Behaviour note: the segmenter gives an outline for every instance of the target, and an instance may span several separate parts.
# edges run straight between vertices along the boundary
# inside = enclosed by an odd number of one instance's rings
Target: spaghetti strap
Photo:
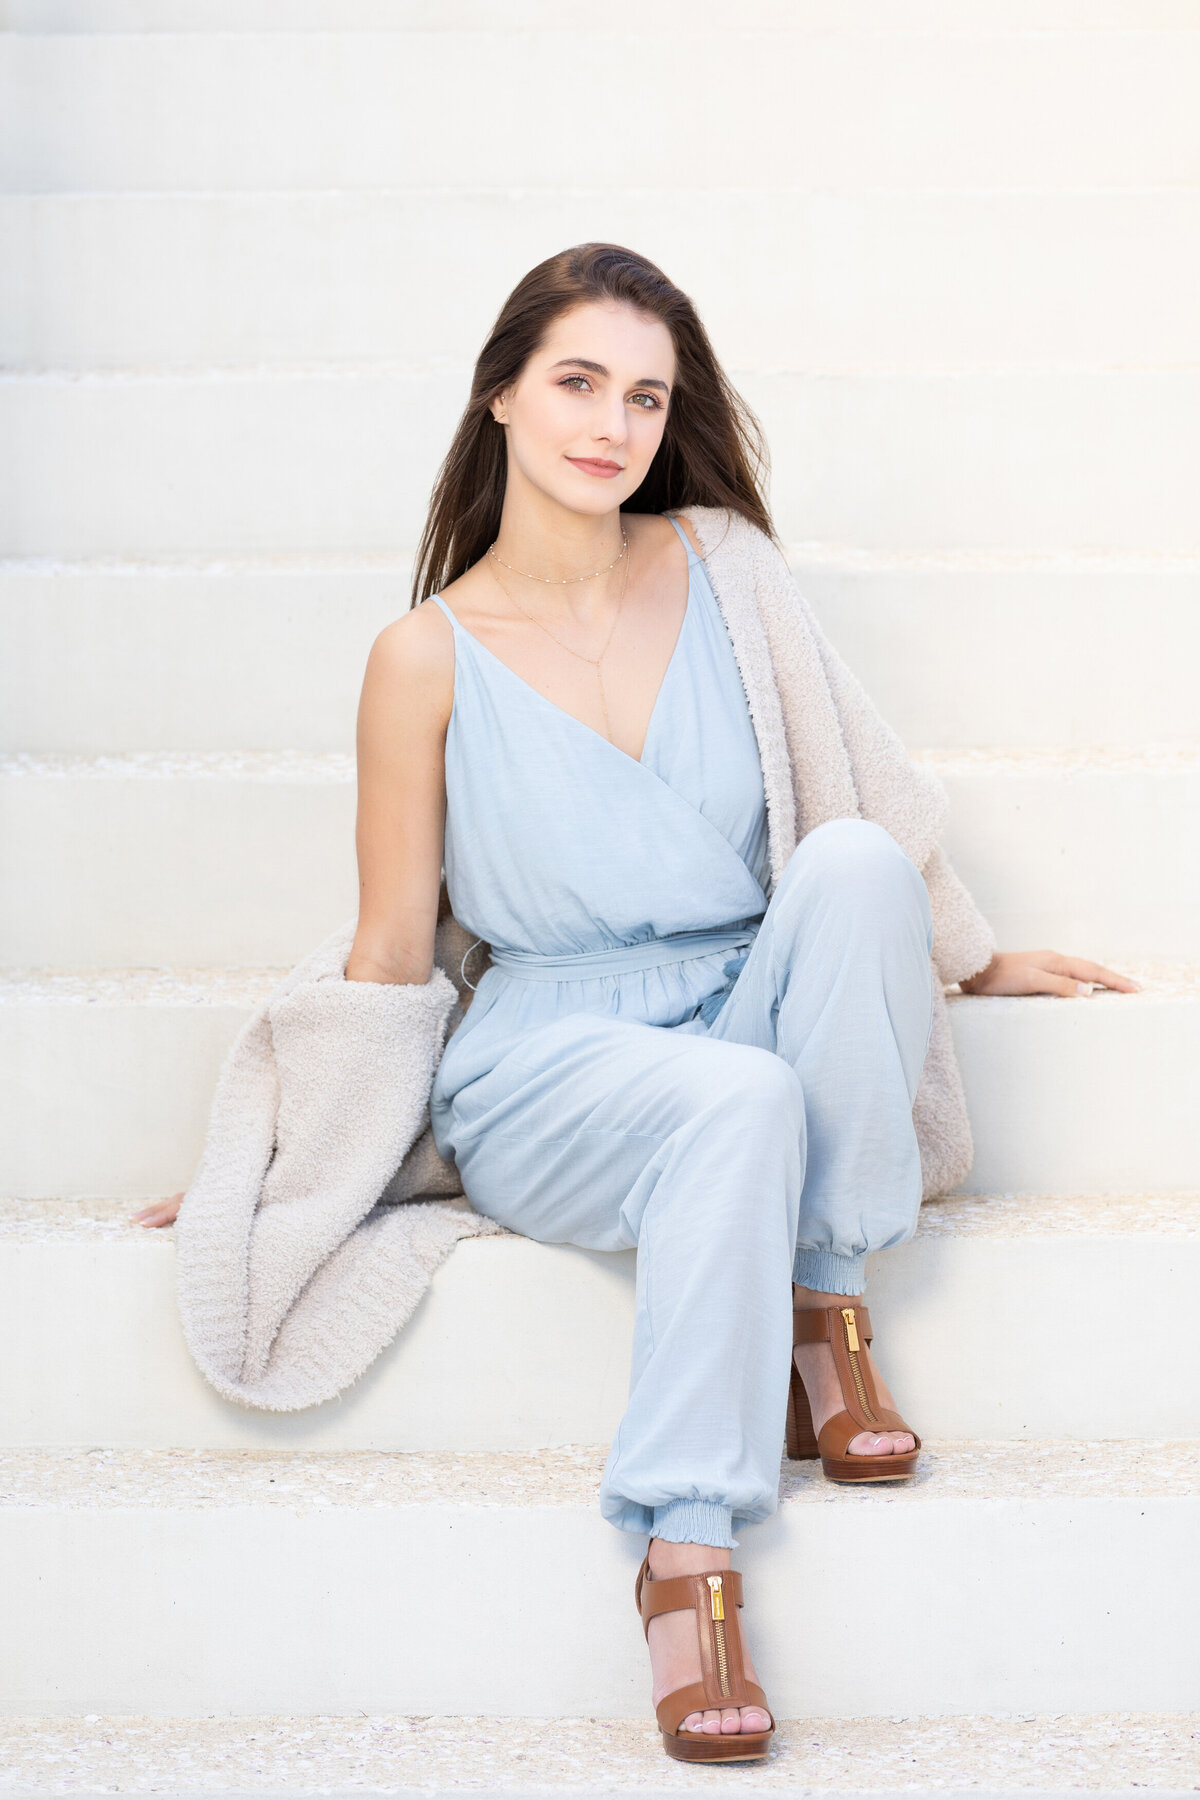
[[[439,594],[431,594],[428,598],[434,601],[446,616],[455,630],[459,630],[459,623],[448,605]]]
[[[663,516],[667,517],[675,528],[684,546],[688,558],[689,566],[701,560],[693,548],[682,525],[674,515],[668,513]]]

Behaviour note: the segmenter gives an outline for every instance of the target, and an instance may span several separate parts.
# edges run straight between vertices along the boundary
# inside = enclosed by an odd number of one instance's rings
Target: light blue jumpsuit
[[[445,878],[454,915],[492,954],[466,1015],[447,1041],[430,1094],[432,1134],[477,1210],[534,1239],[612,1251],[637,1246],[630,1395],[602,1477],[601,1513],[617,1527],[677,1541],[736,1547],[735,1529],[776,1511],[791,1350],[791,1280],[834,1293],[861,1293],[865,1253],[901,1243],[914,1231],[922,1181],[911,1111],[933,1021],[932,921],[927,888],[915,864],[879,824],[847,817],[822,824],[800,840],[769,903],[766,816],[758,747],[731,641],[701,561],[674,520],[689,557],[689,592],[684,621],[653,710],[640,763],[539,693],[462,626],[439,595],[455,639],[454,701],[446,742]]]

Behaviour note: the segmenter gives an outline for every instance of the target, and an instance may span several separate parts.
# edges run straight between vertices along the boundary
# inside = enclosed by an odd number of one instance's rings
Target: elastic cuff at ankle
[[[792,1278],[795,1283],[815,1291],[851,1296],[861,1294],[865,1285],[866,1253],[843,1255],[799,1247],[795,1255]]]
[[[677,1499],[665,1504],[656,1505],[653,1511],[650,1536],[678,1543],[697,1543],[715,1547],[738,1548],[738,1540],[732,1536],[732,1508],[724,1504],[696,1499]]]

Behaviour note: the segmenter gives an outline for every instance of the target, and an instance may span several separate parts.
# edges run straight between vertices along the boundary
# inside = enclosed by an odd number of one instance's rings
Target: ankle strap
[[[848,1300],[845,1307],[815,1307],[793,1306],[793,1344],[806,1344],[824,1341],[840,1341],[844,1338],[845,1322],[843,1316],[844,1312],[851,1312],[858,1337],[869,1343],[873,1337],[869,1311],[865,1306]]]

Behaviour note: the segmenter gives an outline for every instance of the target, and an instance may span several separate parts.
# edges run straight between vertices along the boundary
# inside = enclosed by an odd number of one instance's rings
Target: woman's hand
[[[132,1215],[131,1222],[139,1223],[148,1228],[161,1227],[171,1224],[175,1221],[185,1192],[181,1191],[168,1199],[151,1205]]]
[[[1069,997],[1090,994],[1092,983],[1124,992],[1140,992],[1140,984],[1095,962],[1050,950],[996,952],[987,968],[959,982],[961,992],[973,995],[1016,995],[1046,993]]]

